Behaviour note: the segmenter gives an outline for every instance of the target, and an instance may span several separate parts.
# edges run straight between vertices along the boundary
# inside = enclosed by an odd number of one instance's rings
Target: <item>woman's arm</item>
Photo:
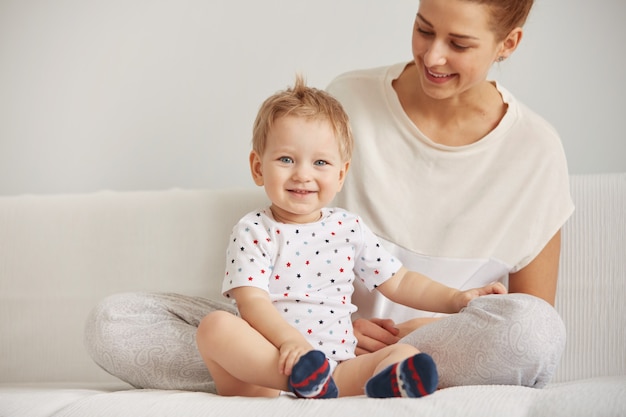
[[[554,306],[555,300],[560,259],[561,241],[561,231],[559,230],[551,239],[544,248],[526,267],[515,273],[510,274],[509,279],[509,292],[514,293],[526,293],[543,299]]]

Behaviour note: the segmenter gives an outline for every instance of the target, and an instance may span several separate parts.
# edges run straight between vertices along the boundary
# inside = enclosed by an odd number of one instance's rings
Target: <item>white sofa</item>
[[[261,189],[221,190],[178,190],[135,192],[100,192],[82,195],[65,195],[0,197],[0,417],[139,416],[292,416],[296,415],[491,416],[626,416],[626,212],[626,173],[571,177],[571,188],[577,211],[564,227],[562,261],[556,306],[565,321],[569,340],[555,380],[542,390],[513,386],[469,386],[444,389],[419,400],[379,400],[362,397],[320,401],[309,401],[283,397],[276,399],[223,398],[211,393],[133,389],[95,366],[83,346],[83,322],[95,304],[109,294],[130,291],[174,292],[218,298],[223,268],[225,243],[232,224],[246,211],[266,203]],[[208,236],[223,236],[218,242]]]

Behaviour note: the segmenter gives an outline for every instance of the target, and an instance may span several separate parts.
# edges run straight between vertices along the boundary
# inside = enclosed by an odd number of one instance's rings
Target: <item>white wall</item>
[[[275,0],[271,1],[193,0],[0,0],[0,194],[85,192],[106,189],[117,190],[243,186],[252,187],[247,168],[251,123],[263,98],[291,83],[296,71],[302,71],[313,86],[324,87],[336,74],[355,68],[375,66],[410,59],[410,35],[418,0]],[[626,3],[621,0],[537,0],[519,52],[493,70],[493,76],[553,124],[561,133],[572,173],[626,171],[626,136],[622,132],[626,94],[624,46],[626,42]]]

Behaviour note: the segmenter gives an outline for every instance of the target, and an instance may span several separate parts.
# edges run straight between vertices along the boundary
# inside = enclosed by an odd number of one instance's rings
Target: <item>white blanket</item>
[[[166,417],[177,416],[194,417],[231,416],[278,417],[343,415],[342,417],[386,416],[401,417],[406,416],[493,417],[589,417],[594,416],[623,417],[626,409],[626,376],[597,378],[574,382],[553,384],[544,389],[537,389],[515,386],[471,386],[447,388],[421,399],[371,399],[363,396],[328,400],[304,400],[286,396],[274,399],[231,397],[221,397],[214,394],[194,392],[154,390],[133,390],[109,392],[102,390],[72,389],[0,388],[0,417]]]

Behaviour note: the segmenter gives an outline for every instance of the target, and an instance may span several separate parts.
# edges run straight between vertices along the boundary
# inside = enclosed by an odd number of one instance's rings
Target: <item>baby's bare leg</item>
[[[197,334],[197,342],[200,353],[215,382],[218,394],[226,396],[235,396],[274,397],[279,395],[281,390],[286,391],[288,387],[287,383],[288,377],[280,373],[278,364],[279,354],[278,349],[242,319],[232,314],[222,311],[215,311],[206,316],[201,322]]]
[[[373,376],[377,375],[386,370],[391,366],[399,363],[418,354],[418,350],[412,346],[404,344],[395,344],[384,348],[375,352],[361,355],[339,364],[334,372],[333,377],[338,387],[340,396],[348,396],[361,395],[365,393],[364,388],[366,384]]]

